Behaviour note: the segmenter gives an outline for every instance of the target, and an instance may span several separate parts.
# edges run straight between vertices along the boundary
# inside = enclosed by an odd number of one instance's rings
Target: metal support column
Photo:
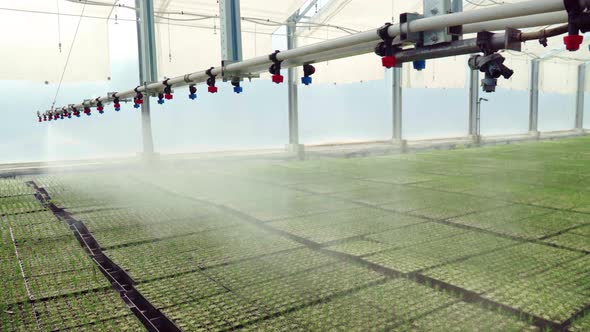
[[[241,19],[240,0],[219,0],[220,15],[222,59],[226,64],[242,61],[242,49],[241,26]]]
[[[584,113],[585,92],[586,80],[586,64],[584,63],[579,65],[578,70],[577,98],[575,124],[575,129],[579,131],[583,131]]]
[[[470,70],[469,91],[469,130],[468,135],[473,139],[475,143],[479,143],[480,138],[478,132],[478,122],[477,118],[478,114],[479,90],[480,87],[479,72],[478,70]]]
[[[463,0],[453,0],[452,3],[452,12],[455,13],[462,12],[463,10]]]
[[[540,66],[540,60],[535,59],[531,62],[530,85],[530,101],[529,105],[530,109],[529,114],[529,134],[533,136],[539,136],[538,125],[538,118],[539,96],[539,88]]]
[[[298,97],[297,72],[296,68],[293,67],[288,69],[288,84],[289,118],[289,144],[292,146],[299,145],[299,133],[298,129],[299,125],[298,120]],[[296,47],[296,21],[290,20],[287,25],[287,39],[288,49],[292,49]]]
[[[298,89],[298,85],[297,68],[289,68],[287,73],[288,93],[288,107],[289,129],[289,143],[287,147],[287,150],[295,154],[298,159],[305,159],[305,150],[304,145],[300,144],[299,138]],[[298,10],[287,20],[287,45],[288,49],[293,49],[297,47],[296,34],[297,29],[296,25],[306,13],[310,10],[311,6],[309,6],[302,12]]]
[[[140,85],[156,81],[158,77],[157,72],[157,68],[154,21],[154,15],[153,0],[135,0],[136,9],[137,25],[138,47]],[[153,155],[154,151],[150,111],[150,99],[147,95],[142,105],[141,110],[143,145],[143,152],[146,157]]]
[[[393,144],[401,144],[403,148],[405,144],[403,138],[402,105],[402,67],[394,67],[392,70],[392,92],[393,120]]]

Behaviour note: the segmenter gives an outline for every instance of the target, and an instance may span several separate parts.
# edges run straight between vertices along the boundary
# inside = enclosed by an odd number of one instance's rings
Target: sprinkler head
[[[315,67],[309,64],[305,64],[303,67],[303,71],[304,75],[301,80],[302,84],[306,85],[307,86],[312,84],[313,80],[311,76],[314,74],[315,74],[316,70]]]
[[[189,86],[189,99],[193,100],[197,99],[197,95],[196,94],[197,90],[195,86],[194,85],[190,85],[192,86]]]
[[[396,59],[394,56],[383,56],[382,59],[382,66],[388,69],[395,67],[396,65],[397,60]]]
[[[233,89],[236,94],[239,94],[243,92],[243,88],[240,86],[234,86],[234,88]]]
[[[274,75],[272,75],[272,82],[276,84],[280,84],[284,82],[284,77],[282,75],[276,74]]]
[[[421,71],[425,69],[426,67],[426,61],[424,60],[417,60],[413,62],[413,68],[418,71]]]
[[[308,76],[305,76],[301,78],[301,80],[302,84],[307,85],[305,86],[311,85],[313,81],[312,77]]]
[[[307,64],[306,63],[303,67],[303,70],[304,76],[310,76],[316,73],[316,69],[313,65]]]
[[[166,93],[164,96],[165,99],[167,100],[171,100],[173,99],[173,95],[170,93]]]
[[[216,93],[218,92],[218,88],[215,86],[208,86],[208,92],[211,93]]]
[[[569,35],[564,37],[564,43],[568,51],[578,51],[584,39],[582,35]]]
[[[158,99],[157,103],[161,105],[165,103],[164,98],[164,94],[160,93],[158,95]]]

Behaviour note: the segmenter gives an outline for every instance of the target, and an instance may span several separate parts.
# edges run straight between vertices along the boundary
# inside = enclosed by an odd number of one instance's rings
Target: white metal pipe
[[[470,33],[474,33],[482,31],[495,31],[504,30],[507,28],[515,28],[519,29],[550,25],[554,24],[567,23],[568,19],[567,11],[558,11],[549,13],[532,15],[516,18],[504,19],[478,23],[468,24],[463,26],[463,33],[467,34]]]
[[[402,32],[419,32],[443,29],[443,28],[487,21],[511,18],[515,17],[546,13],[565,10],[563,0],[536,0],[497,6],[475,10],[431,17],[417,20],[407,23],[402,26],[398,25],[391,26],[388,31],[390,36],[396,36]]]
[[[526,16],[565,10],[563,0],[535,0],[520,3],[510,4],[426,18],[416,20],[402,26],[398,24],[391,26],[388,31],[391,37],[396,37],[402,30],[416,32],[441,29],[447,27],[470,24],[492,20],[492,22],[520,16]],[[356,55],[356,52],[369,51],[380,41],[377,29],[360,33],[280,52],[276,58],[281,61],[295,63],[308,56],[321,58],[330,55],[326,60],[342,57],[338,54]],[[225,66],[225,72],[250,73],[258,73],[264,71],[264,67],[269,66],[271,62],[268,56],[260,56]],[[207,78],[206,71],[201,71],[169,79],[168,84],[178,86],[204,82]],[[159,91],[166,86],[161,82],[156,82],[147,85],[147,91]],[[118,92],[115,96],[121,99],[132,97],[137,93],[133,90]],[[77,108],[96,106],[96,101],[93,100],[73,106]],[[223,72],[221,67],[212,68],[212,74],[218,76]],[[109,96],[98,98],[103,103],[113,101]],[[526,24],[532,24],[542,18],[529,18]],[[142,86],[136,89],[140,92],[146,92],[146,88]],[[488,23],[482,23],[481,27],[485,27]],[[505,24],[496,22],[494,26]],[[469,32],[474,28],[467,26]],[[518,22],[519,18],[512,21]]]
[[[492,31],[503,30],[508,27],[515,28],[524,28],[563,23],[567,22],[567,13],[564,11],[545,14],[539,14],[516,18],[503,20],[498,20],[476,24],[466,25],[462,29],[468,33],[483,31]],[[373,51],[378,42],[374,41],[338,49],[333,49],[326,51],[307,55],[287,60],[282,64],[286,67],[295,66],[299,66],[306,63],[315,63],[349,57],[369,53]],[[252,68],[256,71],[265,68]]]

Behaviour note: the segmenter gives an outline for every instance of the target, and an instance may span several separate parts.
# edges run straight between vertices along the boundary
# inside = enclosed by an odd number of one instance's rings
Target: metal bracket
[[[379,37],[382,39],[382,42],[377,45],[375,49],[376,54],[383,57],[388,56],[394,56],[397,51],[399,51],[402,44],[400,37],[393,38],[389,36],[388,31],[389,27],[393,24],[387,23],[379,29],[378,32]]]
[[[400,43],[411,43],[419,46],[423,45],[423,33],[419,32],[412,32],[408,30],[404,31],[400,34]],[[419,14],[415,13],[402,13],[400,16],[400,26],[406,24],[409,28],[409,24],[413,21],[423,18],[423,16]]]
[[[447,14],[452,13],[452,7],[451,0],[424,0],[423,5],[424,11],[423,18],[433,17]],[[423,37],[423,44],[427,46],[440,43],[449,42],[453,40],[453,38],[448,29],[443,29],[441,30],[424,32]]]
[[[505,40],[504,49],[506,50],[510,50],[514,51],[521,52],[522,48],[522,43],[520,40],[519,36],[521,35],[522,31],[517,29],[511,28],[506,28],[505,33]]]

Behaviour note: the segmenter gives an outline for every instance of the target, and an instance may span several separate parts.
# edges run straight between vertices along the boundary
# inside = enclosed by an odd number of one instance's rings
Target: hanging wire
[[[74,35],[64,66],[60,79],[51,107],[53,109],[55,105],[58,96],[63,82],[63,79],[67,70],[67,69],[72,51],[73,50],[78,33],[79,29],[83,16],[86,7],[86,3],[84,3],[80,14],[79,17],[76,29]]]
[[[169,19],[170,14],[168,14],[167,28],[168,30],[168,49],[169,61],[171,64],[172,60],[171,45],[171,40],[170,23],[170,17]]]
[[[118,2],[118,0],[113,4],[113,8],[111,10],[111,14],[113,10],[114,7],[115,9],[115,15],[114,13],[115,20],[114,24],[117,25],[119,24],[118,14],[120,5],[116,7],[115,6]],[[110,13],[109,16],[110,18]]]
[[[59,1],[61,0],[56,0],[57,14],[58,32],[58,44],[59,52],[62,53],[62,49],[61,32],[61,23]]]
[[[186,12],[184,11],[155,11],[154,17],[165,20],[185,22],[192,21],[198,21],[212,19],[214,20],[214,34],[217,34],[217,23],[218,15],[210,15]],[[328,27],[343,31],[350,34],[357,33],[361,31],[335,25],[307,22],[296,25],[303,28],[307,27],[311,28],[316,27]],[[242,17],[242,20],[253,23],[257,23],[261,25],[274,26],[279,27],[284,25],[286,23],[267,19],[247,17]],[[84,1],[80,0],[64,0],[66,1],[78,4],[113,7],[115,4],[98,1],[90,0]],[[120,3],[115,7],[135,10],[135,7],[125,5]],[[171,17],[170,15],[190,16],[186,18]],[[316,14],[319,13],[318,4],[316,3],[315,8]],[[117,15],[115,15],[115,20],[117,20]]]
[[[479,1],[479,3],[474,2],[474,0],[463,0],[466,2],[474,6],[475,7],[488,7],[492,6],[505,4],[505,2],[504,1],[490,0],[483,0]],[[487,1],[489,1],[489,3],[484,3]]]
[[[112,5],[111,9],[107,17],[107,21],[108,21],[113,13],[113,10],[114,12],[116,6],[119,1],[120,0],[115,0]],[[116,21],[115,19],[115,24],[117,24]]]
[[[214,35],[217,35],[217,23],[216,18],[212,19],[214,20],[214,28],[213,26],[214,30]]]

